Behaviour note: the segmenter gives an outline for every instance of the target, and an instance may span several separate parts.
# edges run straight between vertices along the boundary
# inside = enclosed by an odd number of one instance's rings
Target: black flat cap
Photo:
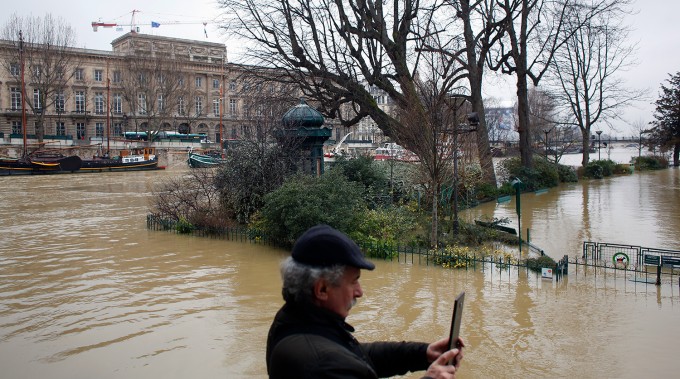
[[[376,267],[373,263],[365,259],[358,245],[345,234],[327,225],[322,224],[313,227],[309,229],[300,236],[295,243],[292,250],[292,256],[295,261],[312,266],[321,267],[330,267],[336,265],[343,265],[372,270]]]

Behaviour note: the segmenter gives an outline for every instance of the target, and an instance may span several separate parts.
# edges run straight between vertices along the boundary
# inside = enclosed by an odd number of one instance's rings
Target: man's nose
[[[363,291],[360,284],[357,284],[355,288],[354,295],[354,296],[358,298],[363,296]]]

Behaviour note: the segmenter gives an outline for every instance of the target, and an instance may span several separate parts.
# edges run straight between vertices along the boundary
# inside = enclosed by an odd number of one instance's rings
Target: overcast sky
[[[46,12],[64,18],[76,29],[79,47],[103,50],[111,50],[110,42],[129,30],[129,26],[123,27],[124,31],[100,28],[98,32],[93,31],[91,25],[93,21],[110,22],[131,25],[132,10],[140,10],[135,15],[135,22],[143,33],[213,42],[224,43],[227,47],[230,62],[238,59],[238,44],[219,31],[215,22],[220,12],[214,0],[186,0],[138,1],[124,0],[95,2],[82,0],[51,1],[45,0],[23,0],[6,4],[0,16],[0,25],[4,24],[11,14],[43,16]],[[639,12],[628,20],[632,28],[631,39],[638,42],[637,65],[621,75],[627,86],[649,89],[649,99],[641,101],[634,107],[622,111],[625,122],[615,122],[615,130],[611,130],[604,124],[601,128],[606,133],[629,136],[633,133],[628,125],[639,120],[646,122],[652,121],[654,107],[651,103],[657,99],[661,83],[668,79],[668,74],[680,72],[680,0],[636,0],[634,7]],[[486,84],[489,95],[501,97],[509,103],[514,101],[515,88],[512,82],[494,82]],[[161,22],[160,28],[151,28],[150,21]],[[182,24],[170,24],[166,22],[181,22]]]

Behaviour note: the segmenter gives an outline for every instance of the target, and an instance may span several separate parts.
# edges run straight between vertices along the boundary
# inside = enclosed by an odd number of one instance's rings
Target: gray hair
[[[287,257],[281,264],[281,273],[283,284],[282,292],[284,300],[299,303],[311,303],[314,299],[313,288],[316,281],[322,278],[328,280],[332,286],[336,286],[340,285],[346,266],[344,265],[336,265],[329,267],[315,267],[297,262],[291,257]]]

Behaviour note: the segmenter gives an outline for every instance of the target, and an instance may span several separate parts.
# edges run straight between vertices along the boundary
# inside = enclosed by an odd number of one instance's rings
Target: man
[[[357,298],[363,295],[359,280],[361,269],[374,270],[374,264],[366,260],[356,243],[343,233],[326,225],[318,225],[307,230],[295,243],[291,256],[282,263],[283,295],[285,304],[278,312],[269,331],[266,355],[267,370],[270,378],[374,378],[402,375],[410,371],[427,370],[427,378],[454,378],[463,354],[458,349],[448,350],[448,337],[431,344],[412,342],[386,342],[360,343],[350,334],[355,330],[344,321]],[[447,364],[455,358],[456,366]],[[464,346],[460,339],[460,346]]]

